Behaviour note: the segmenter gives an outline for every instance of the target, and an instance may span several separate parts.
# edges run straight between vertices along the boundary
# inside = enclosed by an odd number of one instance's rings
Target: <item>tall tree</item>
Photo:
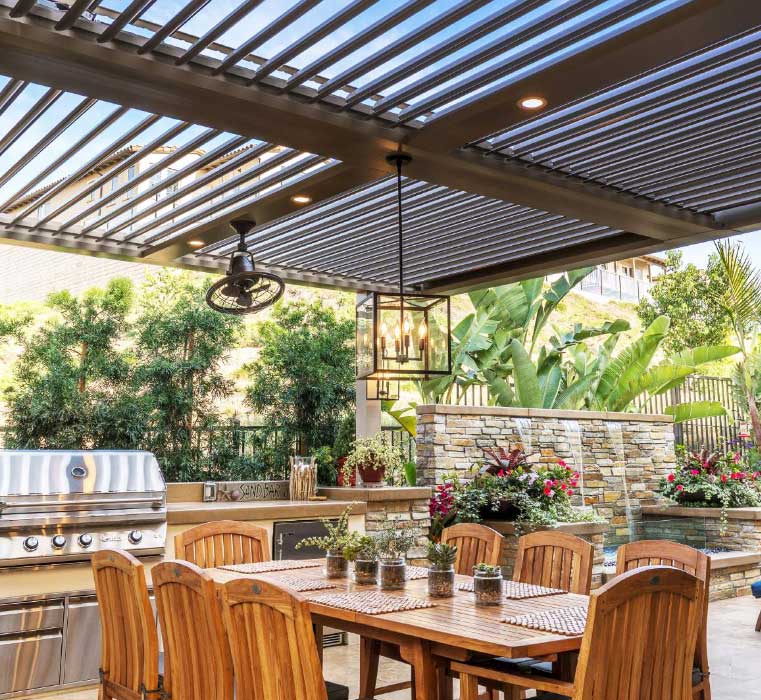
[[[110,281],[106,287],[89,289],[79,299],[66,290],[50,295],[46,303],[55,313],[54,318],[35,331],[20,335],[18,325],[14,330],[21,341],[22,351],[14,372],[14,382],[7,392],[12,444],[21,447],[56,448],[113,447],[131,447],[138,441],[143,428],[139,413],[131,410],[132,396],[126,389],[129,373],[128,357],[118,344],[133,302],[133,287],[129,280],[118,278]]]
[[[271,320],[262,322],[258,333],[261,349],[259,358],[247,367],[252,381],[247,394],[248,403],[271,425],[279,427],[290,437],[301,440],[303,450],[333,444],[341,418],[354,408],[354,321],[338,319],[333,310],[317,302],[311,304],[298,302],[276,306]]]
[[[224,315],[210,309],[204,300],[208,282],[189,273],[162,270],[146,282],[142,295],[140,312],[134,323],[135,350],[137,359],[134,375],[135,392],[143,397],[151,428],[147,440],[150,447],[163,461],[165,473],[169,478],[185,480],[204,476],[204,467],[198,462],[201,449],[199,432],[216,427],[220,420],[217,402],[232,392],[232,383],[222,375],[221,366],[230,348],[234,345],[240,325],[239,318]]]
[[[719,257],[712,254],[705,270],[697,268],[694,264],[683,265],[683,254],[679,251],[669,251],[666,256],[667,270],[654,281],[648,297],[643,298],[638,307],[637,312],[644,327],[648,327],[660,316],[669,316],[670,326],[662,345],[664,351],[668,354],[676,354],[690,348],[723,343],[730,331],[730,319],[724,307],[719,300],[727,285]]]

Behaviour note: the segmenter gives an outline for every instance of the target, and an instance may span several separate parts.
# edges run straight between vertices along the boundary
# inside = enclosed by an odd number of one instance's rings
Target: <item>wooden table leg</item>
[[[359,699],[364,700],[374,698],[378,669],[379,656],[380,646],[380,641],[362,636],[360,640],[360,676]]]
[[[323,663],[323,657],[324,653],[323,644],[323,625],[313,625],[313,629],[315,637],[319,659],[321,666]]]
[[[414,700],[438,700],[439,696],[437,678],[437,672],[432,653],[430,643],[421,639],[407,639],[400,646],[401,658],[412,666],[414,675]]]

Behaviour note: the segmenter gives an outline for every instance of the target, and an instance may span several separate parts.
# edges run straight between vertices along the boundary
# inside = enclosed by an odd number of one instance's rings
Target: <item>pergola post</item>
[[[363,380],[356,380],[356,426],[355,433],[357,438],[364,437],[371,437],[379,433],[381,429],[381,401],[368,400],[367,395],[367,381]]]

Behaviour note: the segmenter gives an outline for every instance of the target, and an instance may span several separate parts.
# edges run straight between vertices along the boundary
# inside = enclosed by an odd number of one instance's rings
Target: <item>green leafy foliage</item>
[[[17,447],[58,449],[127,447],[136,446],[145,429],[140,397],[124,390],[130,375],[129,354],[118,346],[122,331],[133,302],[133,286],[128,279],[114,279],[103,289],[91,289],[78,298],[65,291],[50,295],[46,304],[52,312],[51,319],[38,329],[32,330],[27,326],[28,319],[5,317],[2,332],[15,335],[21,345],[21,354],[14,370],[13,383],[6,393],[10,432],[7,444]]]
[[[669,356],[692,347],[719,344],[724,341],[730,328],[730,318],[718,298],[726,288],[726,281],[719,258],[712,255],[705,271],[692,264],[684,265],[681,251],[669,251],[666,255],[666,271],[653,282],[648,297],[643,298],[636,310],[644,326],[648,326],[660,316],[668,316],[671,322],[668,332],[663,341],[663,349]]]
[[[333,310],[317,302],[311,303],[277,304],[271,320],[261,322],[257,334],[261,351],[258,359],[246,367],[251,383],[247,393],[247,402],[264,420],[267,425],[278,428],[291,438],[300,440],[302,452],[324,445],[334,445],[342,419],[354,408],[354,322],[337,318]]]
[[[221,477],[233,469],[239,474],[253,473],[252,465],[236,464],[237,456],[231,451],[223,436],[217,436],[216,443],[206,446],[201,443],[201,436],[222,421],[216,406],[218,400],[230,394],[233,386],[222,374],[221,367],[240,330],[240,319],[214,312],[204,301],[208,282],[188,273],[177,274],[164,270],[148,281],[141,300],[141,307],[133,326],[136,359],[132,377],[133,390],[142,398],[144,413],[152,429],[146,433],[145,445],[161,460],[166,477],[172,480],[187,480]]]
[[[458,549],[456,545],[452,545],[438,542],[428,542],[427,558],[431,566],[440,570],[448,570],[455,564]]]

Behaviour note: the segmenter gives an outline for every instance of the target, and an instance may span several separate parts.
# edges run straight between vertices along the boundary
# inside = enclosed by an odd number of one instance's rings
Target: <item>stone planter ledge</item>
[[[419,487],[363,487],[318,487],[318,495],[325,496],[329,500],[372,502],[389,501],[410,501],[430,498],[432,494],[432,488],[427,486]]]
[[[585,535],[594,535],[603,533],[608,529],[608,524],[604,522],[560,522],[553,526],[546,526],[533,528],[534,531],[543,530],[554,530],[580,536]],[[501,534],[506,535],[516,535],[516,530],[515,523],[510,521],[493,521],[485,520],[482,524],[492,528]]]
[[[487,416],[520,417],[577,420],[596,420],[646,422],[673,423],[673,416],[658,414],[645,414],[617,412],[584,411],[572,410],[516,408],[489,406],[475,406],[441,405],[417,405],[416,410],[418,416],[431,415]]]
[[[643,505],[641,509],[643,516],[659,516],[693,518],[708,518],[719,519],[721,516],[721,508],[717,507],[689,507],[674,505],[658,504],[656,505]],[[731,508],[727,509],[726,514],[727,519],[732,520],[750,520],[757,521],[761,520],[761,507],[749,507],[745,508]]]

